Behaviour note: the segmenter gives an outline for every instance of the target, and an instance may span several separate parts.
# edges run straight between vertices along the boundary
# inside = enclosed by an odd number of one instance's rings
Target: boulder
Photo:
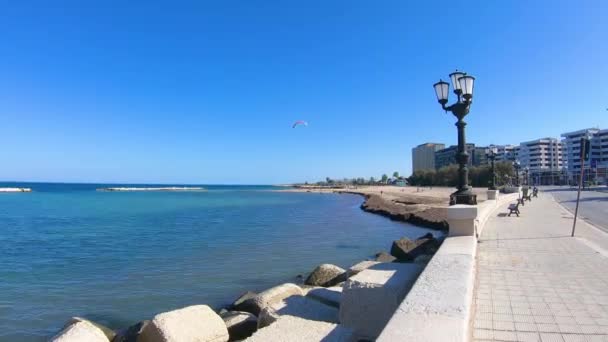
[[[375,255],[375,261],[379,262],[380,263],[389,263],[394,261],[398,259],[395,257],[383,251],[384,252],[380,252]]]
[[[390,254],[400,260],[407,261],[413,261],[418,256],[424,254],[434,254],[439,245],[438,240],[434,238],[430,233],[415,240],[411,240],[407,238],[403,238],[393,241]]]
[[[291,296],[278,303],[268,306],[262,310],[258,318],[258,330],[269,325],[276,321],[279,317],[286,315],[298,317],[311,320],[328,322],[333,323],[337,323],[339,313],[337,308],[323,304],[319,301],[307,297],[299,296]]]
[[[80,342],[84,341],[91,342],[108,342],[110,341],[103,330],[102,330],[91,322],[86,320],[79,320],[75,321],[72,321],[65,325],[63,329],[55,336],[51,338],[50,342]]]
[[[272,304],[278,303],[288,297],[295,295],[303,296],[304,294],[300,287],[291,283],[286,283],[281,285],[271,288],[260,293],[254,297],[246,300],[238,306],[238,311],[242,311],[249,312],[257,316],[266,307]]]
[[[323,264],[315,268],[308,277],[305,282],[306,285],[320,286],[327,287],[333,286],[338,283],[347,279],[347,275],[345,270],[335,265],[329,264]]]
[[[209,342],[227,342],[229,339],[227,328],[223,320],[208,305],[195,305],[184,308],[156,315],[153,319],[143,330],[139,338],[141,341],[150,342],[175,342],[186,341]]]
[[[65,326],[78,322],[87,322],[93,325],[102,331],[104,334],[108,339],[108,340],[112,341],[116,334],[113,330],[105,326],[95,322],[79,317],[72,317]]]
[[[310,290],[305,296],[321,302],[322,303],[334,307],[339,308],[343,289],[340,285],[340,287],[336,287],[322,288],[322,287]]]
[[[145,327],[149,324],[150,320],[145,320],[137,323],[129,327],[119,330],[114,338],[111,342],[137,342],[140,335]]]
[[[252,335],[257,329],[258,320],[256,316],[248,312],[230,311],[222,316],[223,321],[226,325],[229,335],[230,341],[242,340]]]
[[[232,310],[238,311],[242,310],[238,307],[241,305],[246,301],[253,298],[258,295],[257,294],[257,293],[251,291],[247,291],[243,293],[228,307]]]
[[[362,271],[366,269],[379,263],[378,261],[374,261],[366,260],[358,263],[350,267],[347,272],[348,272],[348,277],[349,277],[353,276]]]
[[[270,342],[274,341],[289,342],[312,342],[316,341],[331,342],[337,342],[354,341],[352,330],[337,324],[325,322],[309,320],[287,315],[279,317],[275,323],[271,325],[259,330],[250,337],[243,341],[248,342]]]

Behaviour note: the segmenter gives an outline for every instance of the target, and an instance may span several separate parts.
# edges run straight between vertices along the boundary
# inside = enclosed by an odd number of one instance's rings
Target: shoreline
[[[309,186],[295,186],[289,189],[273,190],[279,192],[318,193],[351,194],[359,195],[364,197],[364,201],[360,207],[364,211],[380,215],[396,221],[404,222],[425,228],[447,232],[448,228],[447,219],[447,209],[449,205],[449,195],[455,189],[444,187],[436,187],[432,188],[424,187],[373,186],[343,187],[331,187]],[[480,202],[486,199],[485,187],[484,189],[474,189]]]

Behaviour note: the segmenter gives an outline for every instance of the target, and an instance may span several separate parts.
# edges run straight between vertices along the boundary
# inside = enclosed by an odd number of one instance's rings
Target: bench
[[[509,217],[514,213],[519,217],[520,212],[518,208],[520,203],[518,199],[518,203],[514,204],[510,204],[508,208],[510,212],[509,213],[507,216],[509,216]]]
[[[532,195],[530,194],[524,194],[522,200],[532,201],[531,200]]]
[[[535,188],[533,190],[533,197],[538,197],[538,190],[539,189]]]
[[[520,205],[525,206],[524,199],[524,197],[521,197],[517,199],[517,203],[518,205],[522,204]]]

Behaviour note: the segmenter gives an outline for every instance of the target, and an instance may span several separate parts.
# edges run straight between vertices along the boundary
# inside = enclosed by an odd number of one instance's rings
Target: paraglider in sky
[[[295,128],[300,125],[306,126],[309,124],[305,121],[300,120],[296,121],[293,125],[292,128]]]

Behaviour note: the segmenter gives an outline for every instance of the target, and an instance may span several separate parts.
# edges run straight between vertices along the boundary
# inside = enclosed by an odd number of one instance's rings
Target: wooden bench
[[[519,200],[518,203],[514,204],[510,204],[508,208],[510,212],[509,213],[507,216],[511,216],[512,213],[514,213],[519,217],[520,212],[518,208],[520,203],[519,204]]]
[[[522,197],[523,200],[531,201],[532,194],[531,196],[531,194],[526,194],[528,195],[523,195],[523,199]]]
[[[533,190],[533,197],[538,197],[538,190],[539,189],[535,188]]]

